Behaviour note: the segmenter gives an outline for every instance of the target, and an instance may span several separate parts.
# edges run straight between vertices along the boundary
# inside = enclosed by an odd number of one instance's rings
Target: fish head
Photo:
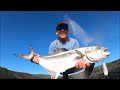
[[[91,61],[96,62],[100,61],[104,59],[110,55],[110,52],[107,52],[107,48],[103,47],[92,47],[88,49],[86,53],[86,55]]]

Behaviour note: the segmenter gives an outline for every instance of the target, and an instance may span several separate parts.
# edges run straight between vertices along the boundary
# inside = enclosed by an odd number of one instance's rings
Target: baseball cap
[[[65,22],[61,22],[57,24],[56,30],[60,30],[65,29],[63,30],[68,30],[68,24]]]

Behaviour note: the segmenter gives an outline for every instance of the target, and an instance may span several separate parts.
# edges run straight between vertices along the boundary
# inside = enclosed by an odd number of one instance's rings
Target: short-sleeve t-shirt
[[[48,54],[50,55],[56,52],[58,48],[65,48],[67,50],[72,50],[80,47],[79,44],[79,43],[76,39],[72,38],[69,38],[68,41],[67,40],[65,44],[63,44],[57,39],[52,42],[51,43],[49,47],[49,51]]]

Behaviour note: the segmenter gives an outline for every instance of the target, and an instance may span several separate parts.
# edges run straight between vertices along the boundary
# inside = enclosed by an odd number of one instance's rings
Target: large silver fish
[[[86,63],[95,63],[100,61],[104,59],[111,54],[109,53],[111,52],[107,52],[107,48],[95,46],[89,46],[91,47],[86,47],[80,48],[73,50],[66,51],[58,53],[53,55],[45,56],[40,56],[39,59],[39,64],[47,70],[51,76],[51,79],[57,79],[60,74],[61,73],[73,67],[75,67],[77,60],[82,60]],[[27,55],[19,55],[15,54],[17,57],[30,60],[33,56],[33,54],[32,56],[33,50],[31,46],[30,47],[30,53]]]

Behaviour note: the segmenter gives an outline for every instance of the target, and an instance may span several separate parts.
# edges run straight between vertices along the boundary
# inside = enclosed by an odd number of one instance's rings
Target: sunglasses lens
[[[57,27],[57,30],[62,30],[62,27]]]
[[[64,29],[62,30],[68,30],[68,25],[67,24],[63,24],[58,26],[57,27],[56,29],[60,31],[60,30]]]

